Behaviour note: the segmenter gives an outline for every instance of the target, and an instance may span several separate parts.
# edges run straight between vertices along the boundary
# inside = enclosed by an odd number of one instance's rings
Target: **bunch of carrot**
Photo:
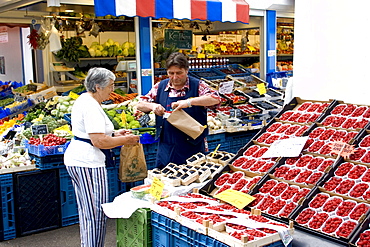
[[[132,100],[133,99],[138,95],[137,93],[133,93],[122,95],[118,94],[114,92],[111,92],[110,96],[108,100],[112,100],[112,101],[114,104],[118,104],[128,100]]]

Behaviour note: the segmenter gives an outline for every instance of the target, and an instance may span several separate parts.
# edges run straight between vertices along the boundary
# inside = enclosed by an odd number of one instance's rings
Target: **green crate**
[[[151,210],[147,208],[140,208],[135,211],[128,219],[120,218],[116,220],[117,226],[117,247],[152,247],[151,232]]]

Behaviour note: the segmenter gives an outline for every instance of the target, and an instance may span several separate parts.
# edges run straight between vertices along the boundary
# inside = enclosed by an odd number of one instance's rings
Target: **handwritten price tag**
[[[258,90],[260,95],[265,94],[266,94],[267,91],[266,90],[265,84],[264,83],[260,83],[258,84],[257,85],[257,90]]]
[[[239,209],[242,209],[247,205],[255,200],[255,197],[252,196],[239,191],[234,190],[230,189],[228,189],[216,195],[215,198],[219,199],[223,201],[227,202],[236,207]]]
[[[159,201],[161,198],[162,193],[164,188],[164,183],[160,181],[156,176],[153,180],[151,186],[149,190],[149,192],[153,197]]]
[[[345,158],[349,158],[349,156],[355,152],[354,147],[353,145],[350,145],[344,142],[340,141],[336,141],[329,146],[332,148],[332,152],[341,156]]]

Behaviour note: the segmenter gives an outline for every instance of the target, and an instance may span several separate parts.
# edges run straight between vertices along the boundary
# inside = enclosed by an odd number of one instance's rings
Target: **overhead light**
[[[72,9],[67,9],[63,12],[74,12],[74,10]]]

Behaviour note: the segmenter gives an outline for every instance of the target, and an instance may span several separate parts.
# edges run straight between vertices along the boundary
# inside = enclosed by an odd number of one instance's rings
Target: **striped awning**
[[[110,15],[117,16],[127,16],[132,17],[136,16],[143,17],[152,17],[156,19],[162,18],[173,19],[205,20],[227,22],[236,22],[249,23],[249,5],[243,0],[94,0],[95,7],[95,16],[102,16]]]

